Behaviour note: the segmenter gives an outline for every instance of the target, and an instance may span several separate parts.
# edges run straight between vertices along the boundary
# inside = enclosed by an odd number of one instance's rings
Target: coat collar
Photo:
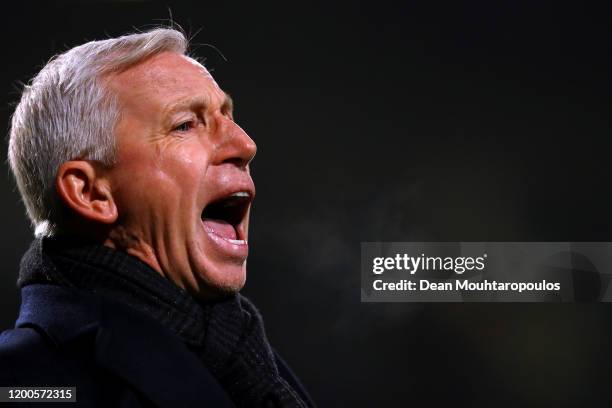
[[[84,293],[75,289],[43,284],[33,284],[22,287],[22,304],[16,327],[36,326],[44,332],[58,348],[88,333],[94,341],[95,358],[98,364],[114,373],[139,390],[159,407],[196,406],[205,402],[214,407],[233,407],[233,403],[218,382],[194,354],[190,352],[177,336],[144,314],[108,298]]]

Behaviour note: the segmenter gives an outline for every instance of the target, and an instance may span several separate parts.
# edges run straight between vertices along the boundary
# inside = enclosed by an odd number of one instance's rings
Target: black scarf
[[[307,407],[294,389],[280,376],[273,352],[267,340],[261,316],[252,303],[238,293],[215,303],[201,304],[139,259],[130,255],[99,244],[78,242],[68,239],[36,239],[22,260],[18,282],[19,287],[35,283],[47,283],[70,287],[110,297],[123,302],[151,316],[180,337],[189,348],[197,354],[226,390],[238,407]]]

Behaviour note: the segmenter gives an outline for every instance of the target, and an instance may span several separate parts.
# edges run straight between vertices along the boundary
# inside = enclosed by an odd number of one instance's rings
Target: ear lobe
[[[64,162],[58,170],[56,178],[56,186],[59,197],[67,207],[75,212],[81,217],[87,220],[107,224],[113,224],[117,219],[118,215],[117,210],[108,181],[103,175],[101,169],[94,166],[91,162],[80,160]]]

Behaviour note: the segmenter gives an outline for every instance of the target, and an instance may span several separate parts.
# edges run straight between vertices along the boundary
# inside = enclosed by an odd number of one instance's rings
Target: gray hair
[[[79,159],[96,161],[106,166],[114,164],[116,154],[114,129],[120,115],[117,98],[103,83],[105,75],[120,72],[156,54],[167,51],[186,54],[188,41],[182,32],[169,28],[158,28],[150,31],[99,41],[92,41],[76,47],[52,58],[24,89],[19,103],[12,117],[8,152],[9,162],[36,236],[47,236],[56,234],[61,217],[61,207],[55,189],[55,179],[59,166],[66,161]]]

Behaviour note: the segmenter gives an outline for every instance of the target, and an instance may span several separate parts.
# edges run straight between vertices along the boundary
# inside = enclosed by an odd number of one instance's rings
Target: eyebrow
[[[190,111],[197,110],[201,110],[207,107],[210,103],[210,98],[199,96],[197,96],[192,98],[170,105],[164,109],[165,116],[169,116],[177,112],[181,111],[190,110]],[[220,109],[224,113],[228,112],[232,113],[234,106],[233,100],[229,94],[224,92],[224,99]]]
[[[234,108],[234,104],[233,100],[229,94],[228,93],[224,93],[225,96],[224,101],[221,108],[222,112],[228,112],[233,113]]]

